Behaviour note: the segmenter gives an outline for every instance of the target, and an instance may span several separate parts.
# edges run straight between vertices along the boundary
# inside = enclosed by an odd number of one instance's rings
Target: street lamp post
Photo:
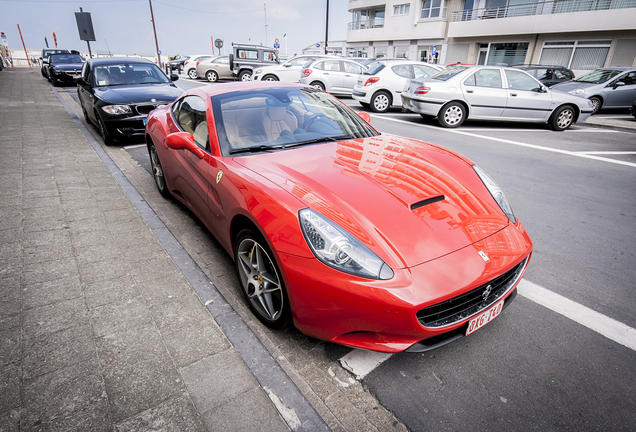
[[[154,17],[151,0],[149,0],[149,3],[151,15],[151,20],[152,22],[154,35],[156,47],[158,65],[161,69],[161,61],[160,52],[158,44],[157,36]]]

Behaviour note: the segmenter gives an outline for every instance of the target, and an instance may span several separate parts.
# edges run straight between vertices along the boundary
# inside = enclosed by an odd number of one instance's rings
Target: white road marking
[[[450,133],[468,136],[475,138],[487,140],[529,148],[572,156],[595,160],[632,167],[636,168],[636,163],[634,163],[597,156],[590,154],[569,151],[548,147],[500,138],[486,136],[463,131],[459,130],[442,128],[422,124],[418,124],[398,119],[388,117],[373,115],[375,117],[395,122],[408,124]]]
[[[582,152],[575,152],[573,153],[584,154],[594,154],[621,155],[636,155],[636,151],[586,151]]]
[[[618,321],[603,315],[575,302],[524,279],[518,286],[518,293],[523,296],[562,315],[624,346],[636,351],[636,329],[630,327]]]
[[[528,299],[570,319],[575,322],[619,344],[636,351],[636,330],[618,321],[597,312],[529,281],[523,279],[517,287],[519,294]],[[343,368],[354,374],[360,381],[382,363],[389,359],[393,354],[354,349],[339,360]]]
[[[144,147],[146,147],[146,144],[140,144],[136,145],[132,145],[123,147],[124,150],[134,149]]]
[[[389,353],[385,353],[356,349],[343,356],[340,360],[341,365],[355,375],[359,381],[360,380],[382,363],[393,355]]]

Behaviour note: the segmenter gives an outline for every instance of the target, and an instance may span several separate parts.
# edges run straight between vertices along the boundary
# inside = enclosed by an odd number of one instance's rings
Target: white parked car
[[[301,68],[310,61],[322,58],[334,58],[334,56],[320,55],[300,55],[287,60],[279,65],[266,66],[255,69],[251,77],[252,81],[272,81],[295,82],[299,82]]]
[[[198,62],[214,57],[211,55],[191,55],[188,59],[184,64],[184,71],[188,76],[188,77],[192,79],[196,79],[198,75],[196,69]]]
[[[309,64],[303,67],[300,76],[300,83],[309,85],[323,89],[332,94],[345,95],[351,95],[354,87],[366,67],[354,61],[336,58],[322,58],[313,61]]]
[[[390,60],[381,60],[367,65],[367,69],[362,74],[353,90],[352,97],[360,102],[363,107],[369,107],[375,112],[386,112],[392,107],[402,107],[402,101],[400,95],[409,79],[425,79],[445,68],[442,66],[416,61]]]

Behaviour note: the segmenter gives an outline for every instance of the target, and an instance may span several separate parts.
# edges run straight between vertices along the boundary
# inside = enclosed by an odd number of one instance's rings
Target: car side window
[[[269,51],[265,51],[264,53],[263,51],[263,60],[266,61],[272,61],[272,62],[276,61],[276,57],[274,52]]]
[[[632,85],[636,84],[636,71],[632,71],[634,72],[630,72],[626,75],[618,79],[617,82],[624,82],[626,86],[627,85]]]
[[[340,61],[338,60],[328,60],[323,62],[322,63],[322,70],[329,71],[340,71]]]
[[[85,63],[82,68],[81,76],[85,81],[89,82],[90,72],[90,67],[89,63]]]
[[[430,67],[419,65],[413,65],[414,74],[414,78],[418,79],[427,78],[433,75],[439,71],[435,69]]]
[[[502,88],[502,84],[501,77],[500,73],[498,69],[480,69],[464,81],[464,85],[482,87],[498,88]]]
[[[353,62],[343,61],[343,65],[344,71],[348,73],[361,74],[362,72],[362,66],[358,64]]]
[[[289,61],[289,64],[292,66],[303,66],[311,58],[307,57],[299,57]]]
[[[534,79],[527,74],[523,72],[515,70],[510,70],[506,69],[505,71],[506,77],[508,81],[508,88],[513,90],[536,91],[540,90],[540,84]]]
[[[229,57],[221,57],[212,61],[212,63],[223,64],[229,64]]]
[[[206,108],[205,101],[201,98],[197,96],[186,96],[180,103],[174,115],[179,127],[184,131],[192,134],[196,143],[203,149],[208,150],[209,146],[209,138],[206,115]]]
[[[258,51],[254,50],[240,49],[238,50],[237,51],[237,57],[241,58],[242,59],[254,60],[258,60]]]
[[[393,72],[397,75],[401,77],[407,78],[411,78],[411,73],[409,65],[396,65],[391,68]]]
[[[536,77],[537,79],[541,80],[552,79],[552,70],[550,69],[537,69],[533,71],[532,75]]]

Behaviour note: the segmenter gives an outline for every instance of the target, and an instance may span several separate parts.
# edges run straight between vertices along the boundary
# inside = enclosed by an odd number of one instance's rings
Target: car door
[[[180,101],[177,109],[173,111],[174,122],[181,131],[192,134],[196,143],[203,151],[204,156],[201,158],[188,149],[172,149],[174,166],[173,167],[173,188],[181,198],[185,200],[199,218],[203,220],[208,224],[212,223],[208,209],[210,188],[209,176],[211,159],[212,157],[209,152],[209,135],[205,101],[198,96],[190,95]]]
[[[224,56],[216,59],[212,61],[213,67],[216,71],[218,73],[219,79],[232,79],[233,77],[232,72],[229,67],[229,56]]]
[[[83,64],[81,76],[83,81],[78,82],[78,96],[81,106],[91,120],[96,124],[97,120],[94,114],[94,96],[92,86],[94,81],[90,63]]]
[[[471,105],[469,117],[488,118],[497,118],[501,116],[506,106],[508,95],[508,90],[503,88],[500,69],[494,68],[479,68],[461,83],[461,87],[465,100]]]
[[[604,108],[613,107],[630,107],[635,99],[636,101],[636,71],[631,71],[620,75],[607,86],[607,95],[603,105]],[[615,85],[620,82],[624,85]]]
[[[301,68],[312,58],[308,56],[299,56],[284,63],[278,68],[276,72],[279,77],[280,81],[287,82],[298,82]]]
[[[352,93],[353,89],[357,83],[358,80],[363,71],[363,67],[359,64],[355,62],[343,60],[341,65],[343,72],[343,91],[346,91],[348,93]]]
[[[340,68],[340,60],[325,60],[319,65],[322,71],[322,75],[325,82],[326,87],[326,91],[331,92],[338,93],[342,93],[344,89],[344,74]]]
[[[508,96],[506,106],[502,116],[506,118],[526,120],[539,120],[546,119],[550,114],[552,107],[552,95],[548,92],[544,92],[541,83],[526,73],[520,70],[508,69],[504,70],[507,83],[507,90]]]

